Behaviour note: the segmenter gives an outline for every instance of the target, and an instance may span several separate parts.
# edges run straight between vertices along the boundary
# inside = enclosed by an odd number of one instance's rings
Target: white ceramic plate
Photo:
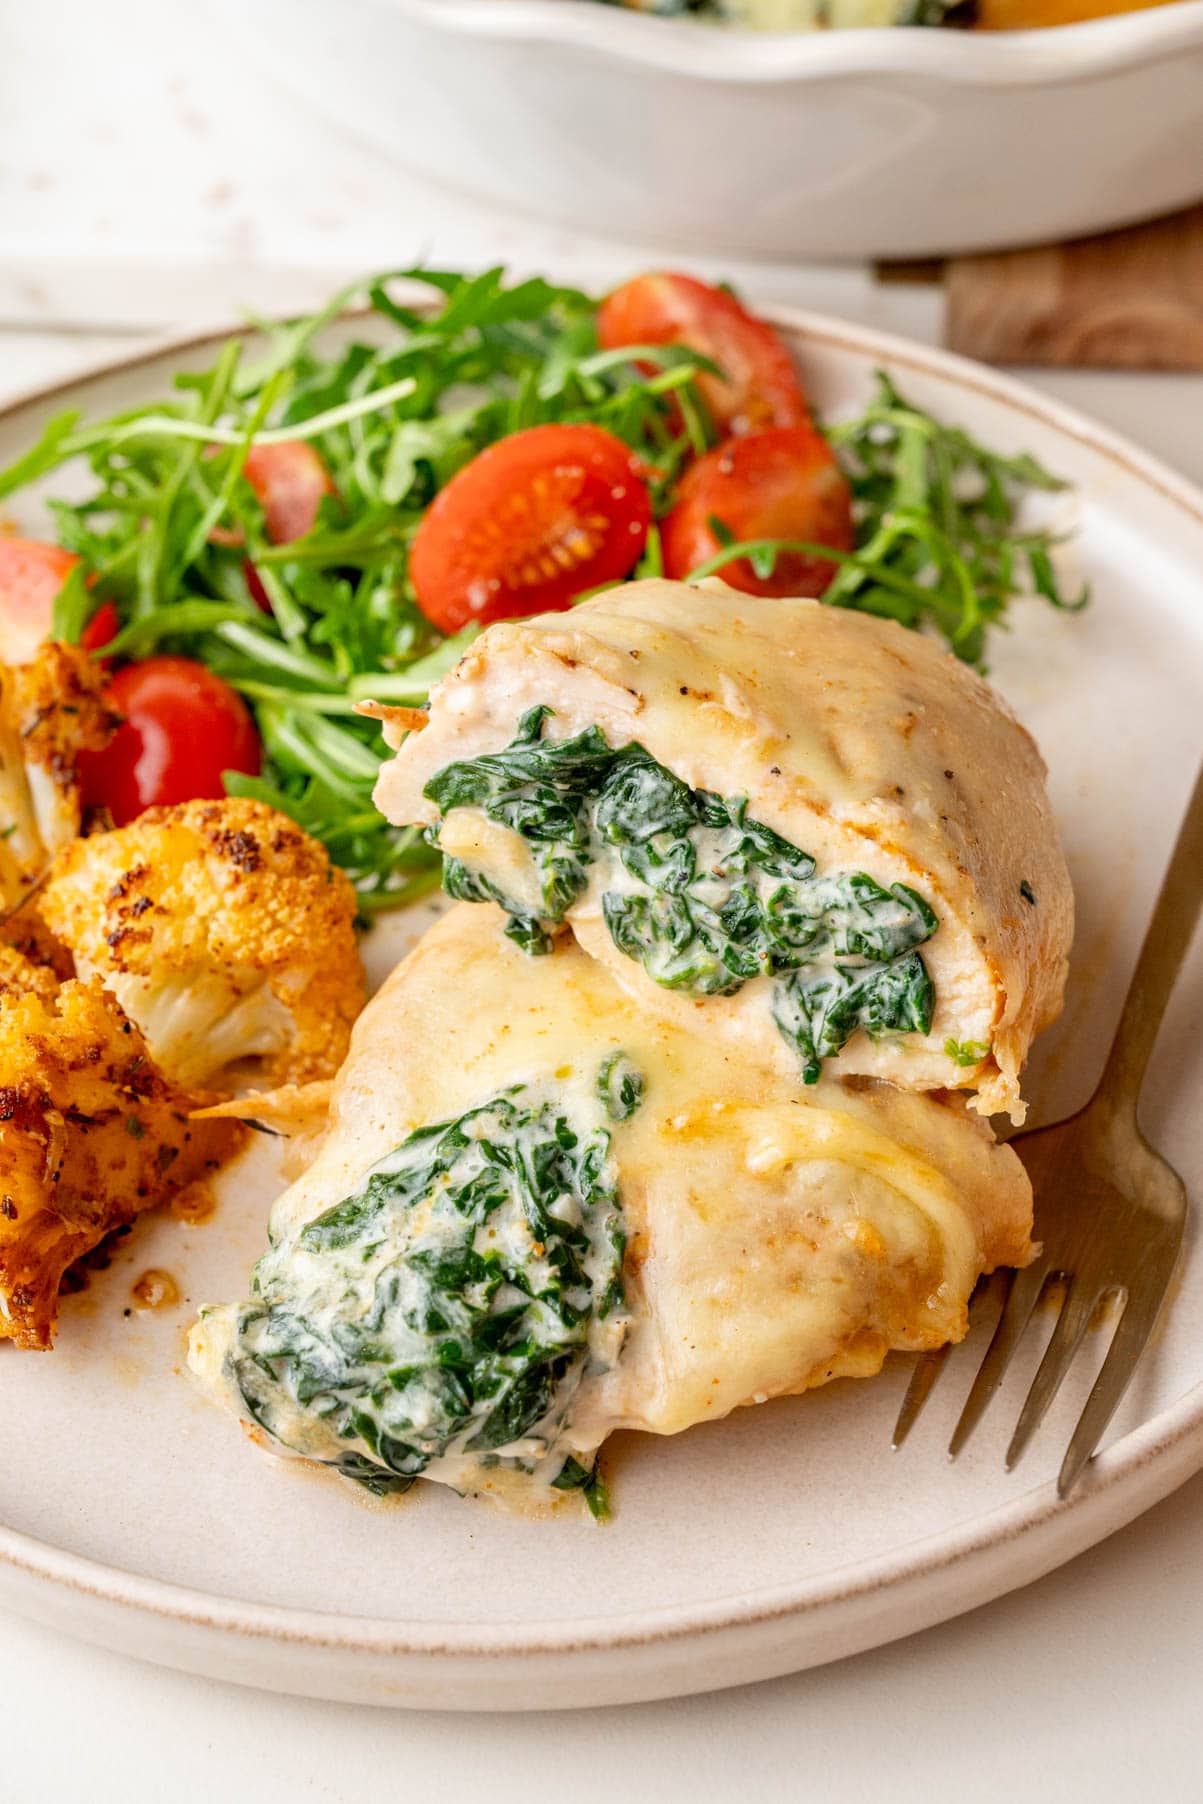
[[[242,1293],[274,1185],[271,1146],[260,1141],[223,1183],[218,1216],[196,1227],[165,1217],[143,1223],[81,1296],[66,1301],[57,1350],[44,1358],[0,1346],[0,1601],[111,1647],[229,1679],[335,1698],[433,1707],[515,1709],[641,1700],[753,1680],[839,1657],[929,1625],[1033,1579],[1120,1526],[1203,1466],[1203,1258],[1192,1236],[1176,1301],[1094,1467],[1067,1504],[1057,1503],[1052,1478],[1102,1345],[1095,1344],[1019,1471],[1007,1477],[1000,1461],[1011,1411],[999,1405],[953,1468],[943,1450],[975,1358],[959,1354],[902,1454],[888,1448],[907,1367],[753,1410],[668,1441],[626,1436],[610,1463],[617,1518],[605,1529],[585,1521],[520,1522],[422,1485],[403,1500],[378,1504],[336,1478],[264,1457],[190,1387],[183,1338],[195,1304]],[[1081,923],[1067,1013],[1042,1044],[1029,1084],[1043,1118],[1068,1112],[1092,1087],[1200,752],[1203,691],[1203,495],[1119,440],[1018,385],[945,355],[817,318],[785,318],[819,407],[834,415],[860,403],[876,365],[887,365],[906,391],[1001,449],[1030,449],[1078,486],[1077,564],[1095,588],[1091,609],[1072,618],[1030,601],[1014,608],[1014,633],[995,640],[994,675],[1043,744],[1077,889]],[[1202,1171],[1202,944],[1167,1019],[1148,1086],[1144,1117],[1152,1138],[1196,1186]],[[171,371],[210,350],[179,346],[10,407],[0,418],[0,461],[8,462],[55,406],[109,409],[161,392]],[[129,1315],[131,1283],[149,1266],[173,1272],[185,1299],[171,1312]],[[370,949],[379,970],[421,917],[383,930]]]

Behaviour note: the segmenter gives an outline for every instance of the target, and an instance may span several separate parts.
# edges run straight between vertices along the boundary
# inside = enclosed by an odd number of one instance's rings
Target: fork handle
[[[1133,975],[1098,1091],[1115,1107],[1135,1110],[1138,1094],[1178,972],[1188,950],[1203,900],[1203,767],[1198,774]]]

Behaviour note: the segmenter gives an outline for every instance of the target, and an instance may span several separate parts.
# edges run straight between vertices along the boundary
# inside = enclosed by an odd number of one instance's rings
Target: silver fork
[[[1203,898],[1203,774],[1201,769],[1167,870],[1100,1083],[1087,1106],[1059,1125],[1017,1136],[1014,1142],[1034,1185],[1036,1238],[1044,1244],[1033,1265],[997,1275],[1005,1290],[1003,1310],[949,1445],[950,1458],[962,1450],[995,1394],[1044,1292],[1062,1290],[1058,1319],[1005,1454],[1008,1471],[1018,1462],[1060,1388],[1097,1307],[1113,1299],[1121,1313],[1106,1357],[1067,1449],[1057,1478],[1060,1497],[1066,1496],[1095,1451],[1143,1353],[1166,1294],[1183,1239],[1189,1201],[1181,1178],[1150,1146],[1138,1126],[1137,1104],[1142,1081],[1178,971],[1188,950]],[[894,1432],[893,1446],[902,1446],[951,1351],[946,1346],[917,1359]]]

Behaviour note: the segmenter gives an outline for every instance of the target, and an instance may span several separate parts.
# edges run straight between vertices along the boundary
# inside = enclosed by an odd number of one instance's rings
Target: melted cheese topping
[[[811,1386],[837,1374],[872,1372],[890,1348],[927,1348],[964,1333],[967,1299],[979,1272],[998,1263],[1022,1263],[1029,1253],[1030,1191],[1018,1160],[958,1107],[881,1086],[850,1087],[826,1076],[803,1097],[711,1036],[699,1008],[695,1032],[653,1015],[570,942],[548,957],[529,959],[502,937],[499,910],[464,903],[433,927],[361,1017],[335,1093],[329,1133],[312,1167],[275,1207],[271,1232],[278,1243],[359,1187],[366,1172],[418,1126],[452,1118],[515,1083],[547,1085],[574,1114],[596,1105],[597,1070],[617,1051],[643,1076],[640,1106],[610,1128],[625,1234],[626,1338],[610,1370],[588,1374],[574,1401],[565,1441],[584,1459],[618,1426],[670,1434],[746,1403]],[[218,1310],[203,1317],[194,1334],[193,1365],[221,1389],[231,1313]],[[481,1476],[446,1464],[426,1475],[475,1490]]]

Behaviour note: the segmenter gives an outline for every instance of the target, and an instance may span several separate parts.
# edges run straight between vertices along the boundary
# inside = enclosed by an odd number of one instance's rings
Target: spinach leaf
[[[598,1073],[596,1087],[598,1096],[610,1120],[617,1122],[629,1119],[640,1105],[645,1091],[645,1081],[642,1073],[623,1052],[615,1052],[605,1060]]]
[[[599,867],[602,915],[615,946],[662,986],[696,996],[731,994],[756,977],[774,977],[773,1013],[781,1033],[800,1054],[805,1082],[817,1081],[823,1059],[839,1052],[852,1034],[928,1033],[934,1008],[934,989],[918,948],[937,930],[937,918],[923,897],[904,884],[884,887],[863,871],[818,875],[813,857],[747,814],[747,800],[692,789],[635,742],[613,749],[595,725],[559,742],[545,738],[551,710],[543,705],[524,714],[510,747],[443,767],[424,788],[444,816],[456,807],[474,807],[524,838],[538,880],[542,913],[536,922],[486,875],[455,859],[445,859],[444,886],[459,899],[498,901],[512,917],[507,932],[529,951],[549,949],[548,927],[560,923],[588,886],[590,867]]]
[[[988,1043],[969,1040],[958,1042],[953,1036],[945,1039],[943,1048],[945,1055],[954,1061],[960,1067],[967,1068],[980,1064],[989,1054],[991,1049]]]
[[[929,1032],[934,1006],[934,990],[923,960],[914,952],[882,964],[857,967],[837,964],[832,972],[810,977],[794,972],[774,987],[773,1014],[780,1031],[796,1048],[802,1060],[804,1082],[817,1082],[823,1059],[838,1052],[855,1031],[863,1029],[876,1039],[890,1033]]]
[[[483,808],[489,819],[520,834],[528,842],[539,878],[542,905],[541,918],[558,923],[587,884],[588,826],[580,802],[596,775],[610,768],[614,755],[596,726],[568,741],[553,744],[540,738],[549,709],[536,707],[523,716],[513,742],[504,752],[453,763],[434,775],[424,790],[444,816],[455,807],[474,806]],[[445,864],[444,885],[456,899],[502,901],[512,915],[521,916],[525,911],[509,905],[490,883],[481,895],[471,894],[471,885],[488,881],[467,873],[458,860],[451,860],[451,881]],[[427,835],[437,845],[437,828]]]
[[[340,1471],[377,1491],[403,1489],[444,1456],[531,1471],[542,1463],[549,1483],[589,1491],[595,1476],[561,1444],[585,1369],[603,1369],[617,1357],[625,1330],[622,1267],[625,1243],[617,1181],[604,1115],[625,1120],[642,1097],[642,1076],[621,1053],[614,1053],[597,1074],[595,1104],[586,1112],[541,1086],[517,1086],[457,1118],[419,1129],[376,1165],[356,1191],[269,1249],[255,1270],[252,1299],[239,1314],[230,1370],[253,1417],[281,1443],[308,1451],[307,1418],[318,1420],[347,1446],[334,1462]]]

